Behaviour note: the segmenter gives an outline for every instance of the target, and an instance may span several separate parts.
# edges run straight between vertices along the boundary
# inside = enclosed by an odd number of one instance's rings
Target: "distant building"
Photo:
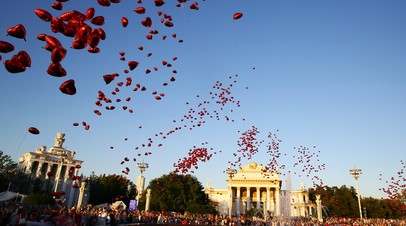
[[[40,178],[48,188],[52,188],[51,191],[58,192],[64,191],[66,194],[60,198],[65,201],[64,204],[68,206],[72,206],[77,204],[80,184],[81,184],[79,180],[72,180],[72,176],[77,176],[80,168],[83,161],[81,160],[74,159],[76,153],[74,151],[70,151],[62,147],[65,134],[61,133],[57,133],[54,146],[47,150],[46,146],[42,146],[34,152],[29,152],[23,155],[23,157],[19,158],[18,167],[20,171],[30,175],[33,178]]]
[[[240,170],[236,171],[232,178],[227,178],[228,189],[216,189],[212,187],[210,181],[206,186],[205,191],[212,203],[220,214],[227,214],[230,212],[234,215],[244,214],[245,212],[254,208],[265,217],[271,216],[307,217],[311,216],[314,205],[309,201],[308,192],[302,183],[300,190],[288,191],[290,190],[281,190],[282,182],[279,178],[279,172],[268,172],[265,167],[252,161],[249,165],[242,166]]]

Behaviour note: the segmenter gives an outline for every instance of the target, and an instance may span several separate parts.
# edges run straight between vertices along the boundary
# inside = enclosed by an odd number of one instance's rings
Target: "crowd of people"
[[[296,218],[276,217],[267,219],[253,218],[247,218],[243,216],[230,217],[225,215],[178,213],[172,212],[138,211],[130,211],[127,209],[112,209],[108,207],[98,207],[90,205],[82,206],[80,209],[57,206],[41,206],[23,205],[11,202],[0,205],[0,225],[13,226],[26,225],[51,226],[55,225],[78,226],[119,225],[159,224],[199,225],[233,225],[237,226],[241,225],[260,226],[264,225],[279,226],[328,226],[332,225],[337,226],[359,226],[363,225],[380,226],[406,226],[406,219],[401,220],[391,219],[370,219],[348,218],[329,218],[320,222],[313,218]]]

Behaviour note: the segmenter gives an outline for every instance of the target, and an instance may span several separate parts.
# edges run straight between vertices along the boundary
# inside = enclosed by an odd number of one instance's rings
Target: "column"
[[[270,199],[270,210],[272,213],[274,217],[275,215],[275,196],[274,198],[275,194],[275,192],[276,191],[272,190],[272,195],[269,196],[271,196]]]
[[[58,188],[60,180],[61,173],[63,165],[63,163],[62,161],[59,165],[58,163],[58,166],[55,179],[54,192],[58,192]]]
[[[275,189],[275,216],[279,216],[280,214],[280,196],[279,198],[280,192],[280,188],[278,187],[276,188]]]
[[[145,211],[149,211],[150,201],[151,193],[151,189],[147,189],[146,198]],[[138,203],[137,204],[138,206]]]
[[[38,162],[38,166],[36,174],[36,177],[41,177],[41,173],[43,164],[43,162]]]
[[[270,187],[266,187],[266,211],[271,211],[271,202],[270,191]]]
[[[241,194],[240,187],[236,187],[236,211],[237,216],[241,215],[240,214],[240,208]]]
[[[73,202],[77,199],[75,198],[77,195],[77,190],[74,188],[72,186],[74,182],[73,180],[71,186],[69,190],[69,194],[67,194],[68,198],[67,203],[68,206],[71,206],[75,203]]]
[[[66,187],[68,186],[69,173],[70,165],[69,167],[67,164],[66,169],[63,182],[62,191],[66,191]]]
[[[33,174],[32,173],[32,162],[31,161],[26,164],[25,173]]]
[[[260,187],[256,187],[257,196],[256,194],[257,203],[256,201],[257,205],[256,203],[257,207],[255,208],[260,209],[260,201],[261,203],[260,196]]]
[[[229,216],[232,216],[233,198],[233,195],[232,188],[230,185],[229,196],[229,205],[228,203],[229,209]]]
[[[246,198],[247,202],[246,200],[247,204],[247,211],[250,210],[251,206],[251,202],[250,191],[250,187],[245,188],[247,189],[247,194]]]
[[[323,222],[322,211],[322,207],[321,202],[320,195],[316,195],[316,199],[317,211],[317,217],[319,222]]]
[[[53,164],[50,162],[49,161],[48,166],[46,172],[46,178],[49,179],[51,178],[48,176],[48,171],[49,173],[52,169]]]
[[[81,209],[80,208],[82,205],[84,192],[86,187],[86,182],[82,182],[81,184],[79,196],[77,204],[77,209]]]

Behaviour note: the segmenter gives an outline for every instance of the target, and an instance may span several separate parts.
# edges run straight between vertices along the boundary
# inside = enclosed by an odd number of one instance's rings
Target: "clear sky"
[[[241,133],[255,126],[259,132],[257,141],[265,140],[251,159],[242,158],[240,163],[244,165],[252,161],[267,165],[272,157],[266,147],[268,131],[276,134],[281,139],[279,165],[285,165],[281,173],[291,172],[292,188],[297,189],[301,180],[310,188],[316,175],[328,186],[356,186],[349,170],[355,167],[363,169],[359,185],[362,196],[386,197],[378,188],[386,187],[385,179],[395,176],[401,167],[400,160],[405,160],[406,114],[406,2],[402,0],[382,1],[371,0],[293,1],[270,1],[216,0],[198,1],[199,10],[190,10],[191,0],[176,8],[175,1],[167,0],[165,5],[157,8],[152,0],[143,0],[142,4],[127,0],[104,8],[94,0],[83,1],[73,0],[64,3],[61,12],[51,8],[52,1],[13,0],[3,2],[0,11],[0,40],[14,44],[15,50],[10,53],[0,53],[3,63],[23,49],[31,55],[32,66],[22,73],[10,74],[2,64],[0,68],[1,124],[0,149],[17,161],[23,154],[44,145],[52,147],[57,132],[66,133],[64,146],[77,153],[76,157],[84,161],[80,172],[87,176],[93,171],[97,174],[120,174],[125,167],[132,169],[128,176],[134,181],[139,174],[135,163],[144,161],[150,164],[144,175],[148,181],[174,170],[173,165],[193,147],[206,147],[213,156],[207,162],[200,162],[194,174],[204,186],[209,180],[215,188],[226,188],[224,170],[241,155],[232,155],[238,150]],[[58,17],[64,12],[75,10],[84,13],[90,6],[95,8],[95,16],[104,16],[107,39],[99,42],[100,54],[87,53],[87,48],[79,50],[71,48],[72,38],[51,31],[49,23],[41,20],[33,12],[40,7]],[[47,68],[51,63],[50,52],[44,49],[45,43],[36,38],[41,32],[56,37],[67,50],[67,55],[61,63],[67,72],[66,77],[59,78],[47,75]],[[315,154],[309,164],[316,167],[325,163],[325,170],[308,172],[303,165],[293,167],[300,155],[295,147],[307,147]],[[27,30],[27,42],[7,35],[7,29],[21,23]],[[215,84],[218,80],[235,102],[228,101],[223,107],[211,97],[221,93]],[[74,78],[77,90],[76,95],[70,96],[59,92],[60,83]],[[174,27],[166,27],[160,21],[159,10],[172,16]],[[95,105],[100,89],[113,101],[100,107]],[[130,60],[139,61],[139,66],[128,74],[124,72]],[[102,75],[120,73],[114,81],[106,86]],[[140,22],[147,17],[152,18],[152,28],[145,28]],[[32,125],[42,132],[36,136],[26,131]],[[150,29],[159,31],[150,41],[145,38]],[[146,14],[137,14],[133,10],[141,5],[146,8]],[[146,91],[133,91],[137,83],[147,87]],[[166,94],[161,100],[155,100],[153,91]],[[232,20],[235,12],[243,12],[243,18]],[[128,17],[128,27],[122,27],[121,17]],[[125,85],[127,76],[133,78],[130,86]],[[85,131],[82,121],[90,125],[90,129]],[[173,67],[163,66],[162,60],[170,63]],[[120,52],[125,52],[125,60],[120,60]],[[93,110],[99,110],[103,115],[97,116]],[[101,27],[86,21],[92,28]],[[106,110],[105,106],[113,106],[115,110]],[[197,113],[206,110],[201,119]],[[130,161],[120,164],[126,156]],[[197,120],[184,119],[185,115]],[[172,75],[177,81],[170,82]],[[150,148],[148,137],[153,141]],[[116,87],[120,90],[112,95]]]

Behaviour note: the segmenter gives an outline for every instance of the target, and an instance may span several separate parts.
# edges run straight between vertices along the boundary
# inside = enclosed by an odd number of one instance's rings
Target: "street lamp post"
[[[231,218],[232,210],[232,203],[233,205],[232,196],[232,179],[237,172],[238,171],[234,169],[230,167],[227,168],[226,171],[225,171],[228,176],[230,180],[230,198],[229,209],[229,213],[228,213]]]
[[[362,210],[360,196],[358,181],[359,177],[362,173],[362,170],[360,169],[352,169],[348,172],[350,172],[350,174],[354,176],[356,183],[356,188],[358,200],[359,209],[360,219],[364,218],[362,216]]]
[[[145,178],[144,180],[143,173],[148,167],[149,166],[148,163],[141,162],[143,163],[137,163],[137,166],[140,172],[140,175],[137,180],[137,186],[136,184],[137,190],[137,194],[136,198],[137,202],[137,206],[139,204],[139,200],[142,192],[143,192],[144,184]]]

